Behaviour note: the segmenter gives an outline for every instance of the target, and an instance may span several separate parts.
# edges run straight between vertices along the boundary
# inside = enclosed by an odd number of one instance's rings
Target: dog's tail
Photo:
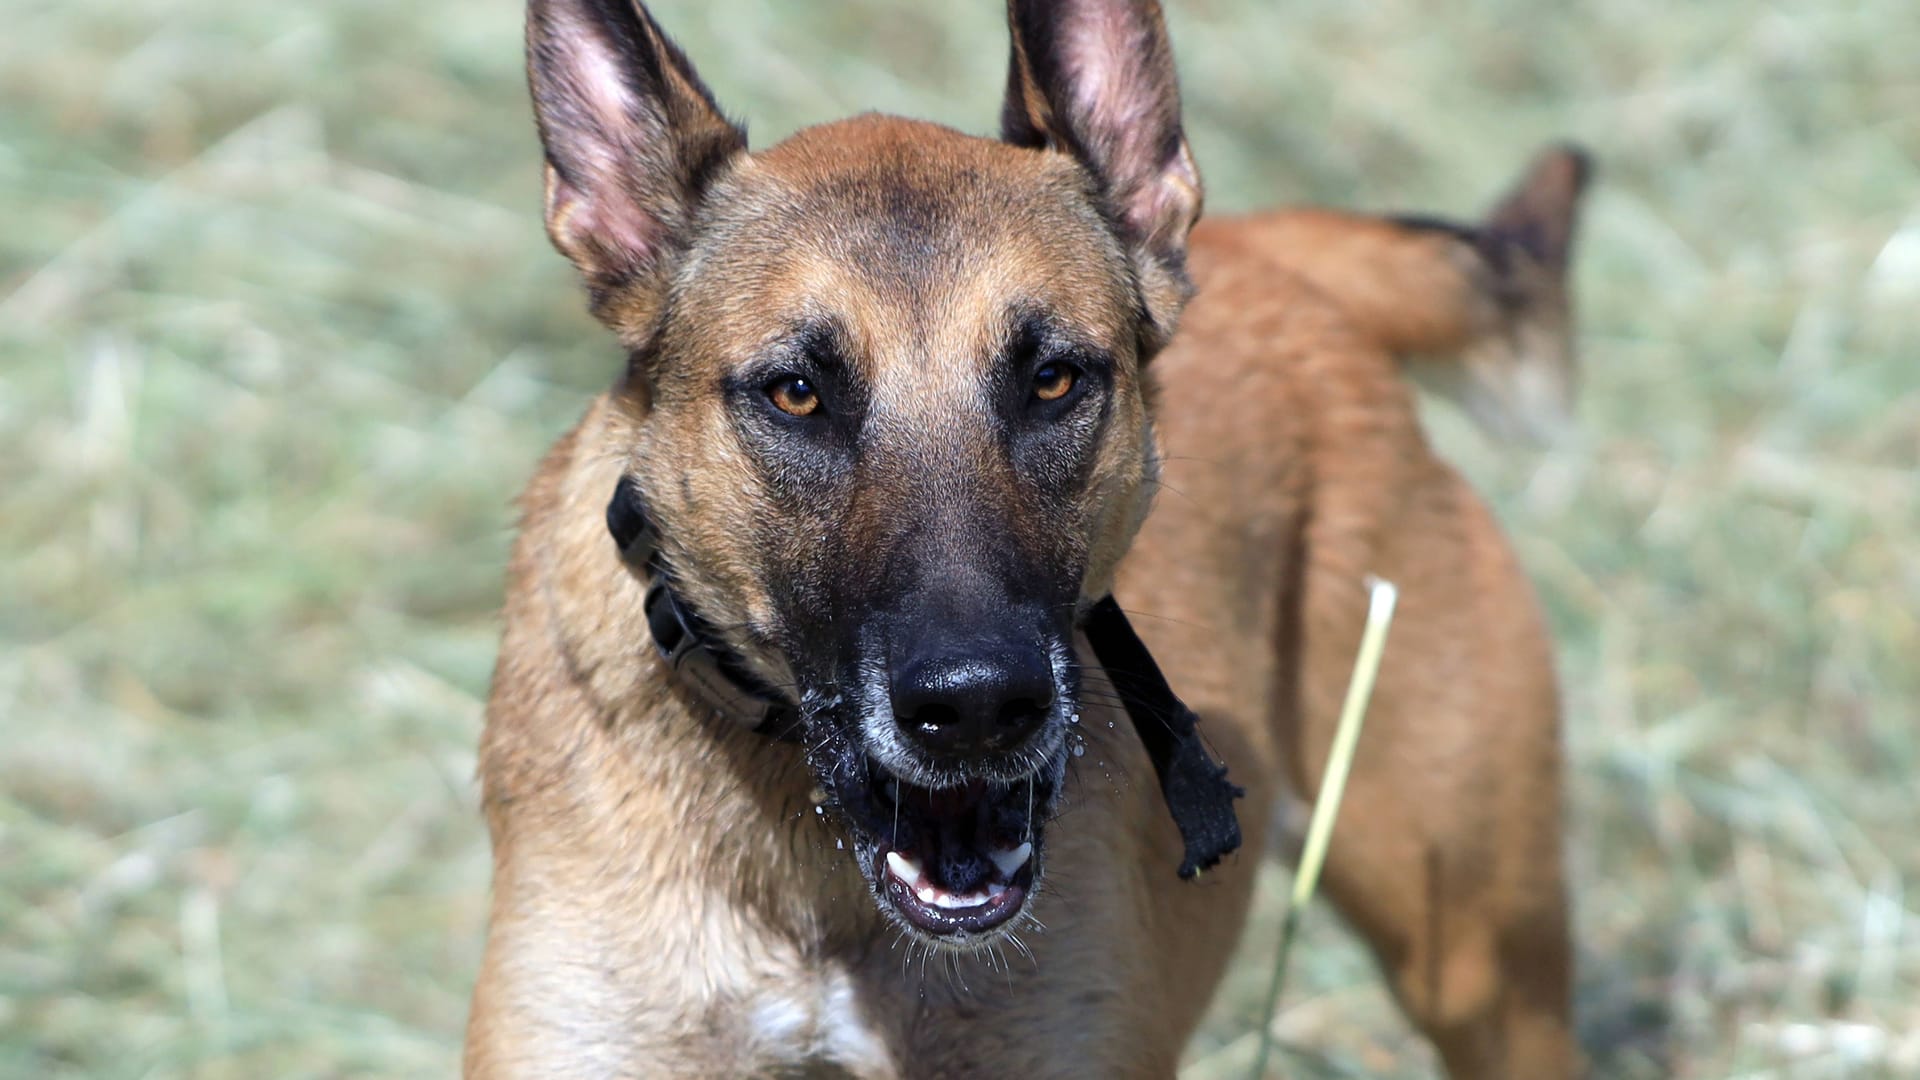
[[[1401,360],[1405,370],[1419,382],[1457,402],[1487,431],[1505,439],[1542,443],[1569,425],[1578,378],[1568,268],[1580,203],[1592,171],[1587,153],[1567,144],[1542,150],[1514,186],[1481,222],[1469,225],[1423,215],[1368,216],[1315,209],[1280,210],[1245,219],[1238,237],[1341,304],[1361,330]]]

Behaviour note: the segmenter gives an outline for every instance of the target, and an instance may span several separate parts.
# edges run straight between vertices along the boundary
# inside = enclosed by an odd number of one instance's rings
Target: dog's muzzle
[[[1002,925],[1018,913],[1037,884],[1044,822],[1059,795],[1067,762],[1063,740],[1035,737],[1062,708],[1057,673],[1035,663],[1030,652],[1002,644],[983,650],[934,649],[902,666],[887,720],[918,747],[913,757],[981,762],[997,751],[1021,769],[904,769],[898,753],[881,762],[853,735],[862,725],[829,725],[825,737],[809,739],[808,762],[831,793],[837,811],[856,834],[855,853],[875,890],[912,928],[940,938],[961,938]],[[1233,803],[1242,793],[1201,743],[1195,715],[1178,699],[1112,596],[1092,604],[1080,626],[1117,690],[1153,764],[1186,850],[1178,875],[1189,879],[1238,847],[1241,839]],[[633,479],[622,477],[607,508],[606,523],[627,566],[649,583],[648,616],[658,646],[676,675],[719,713],[771,736],[793,739],[801,724],[799,711],[754,680],[720,640],[673,595],[671,579],[658,563],[659,535]]]

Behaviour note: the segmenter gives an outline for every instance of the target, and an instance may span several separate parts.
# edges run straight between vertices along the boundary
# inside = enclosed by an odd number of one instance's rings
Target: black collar
[[[1093,650],[1114,685],[1153,764],[1169,809],[1186,847],[1178,875],[1191,878],[1240,846],[1241,837],[1233,802],[1245,793],[1226,779],[1227,770],[1207,750],[1197,728],[1198,718],[1177,696],[1111,594],[1093,605],[1081,626]],[[718,715],[773,738],[798,742],[802,722],[797,709],[753,676],[737,655],[673,591],[670,574],[660,559],[659,535],[634,479],[623,475],[606,510],[607,525],[624,561],[648,583],[643,609],[655,647],[682,683]]]
[[[676,594],[660,557],[659,535],[633,479],[623,475],[606,510],[607,525],[624,561],[648,583],[643,609],[654,644],[671,670],[697,697],[720,717],[775,738],[797,742],[800,727],[798,710],[755,677],[733,651]]]

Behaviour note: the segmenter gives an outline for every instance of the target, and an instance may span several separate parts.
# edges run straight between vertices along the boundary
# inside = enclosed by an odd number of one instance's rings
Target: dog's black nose
[[[1044,722],[1053,698],[1053,679],[1048,654],[1037,645],[967,643],[972,647],[922,648],[894,670],[891,690],[896,719],[904,735],[929,753],[944,757],[967,757],[1003,751],[1018,746]]]

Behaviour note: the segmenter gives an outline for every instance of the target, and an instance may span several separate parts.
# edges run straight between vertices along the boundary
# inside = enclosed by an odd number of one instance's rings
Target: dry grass
[[[533,142],[518,74],[518,1],[240,5],[202,0],[17,0],[0,38],[0,657],[0,1076],[428,1075],[452,1071],[483,917],[486,851],[469,780],[513,494],[540,451],[616,364],[538,231]],[[1471,210],[1541,141],[1570,134],[1594,146],[1606,168],[1581,255],[1588,376],[1579,438],[1541,456],[1486,445],[1444,409],[1431,410],[1434,435],[1496,501],[1541,589],[1559,635],[1569,710],[1584,1032],[1606,1077],[1913,1076],[1920,1065],[1920,848],[1913,823],[1920,750],[1920,317],[1920,29],[1906,0],[1821,5],[1615,0],[1574,11],[1507,0],[1431,5],[1175,1],[1195,140],[1218,209],[1292,198],[1396,208]],[[763,141],[803,123],[870,106],[989,128],[1004,55],[995,6],[663,0],[657,9]],[[1293,1075],[1425,1076],[1430,1068],[1327,911],[1314,912],[1278,1023]],[[1193,1077],[1241,1075],[1278,911],[1267,903],[1194,1055]]]

